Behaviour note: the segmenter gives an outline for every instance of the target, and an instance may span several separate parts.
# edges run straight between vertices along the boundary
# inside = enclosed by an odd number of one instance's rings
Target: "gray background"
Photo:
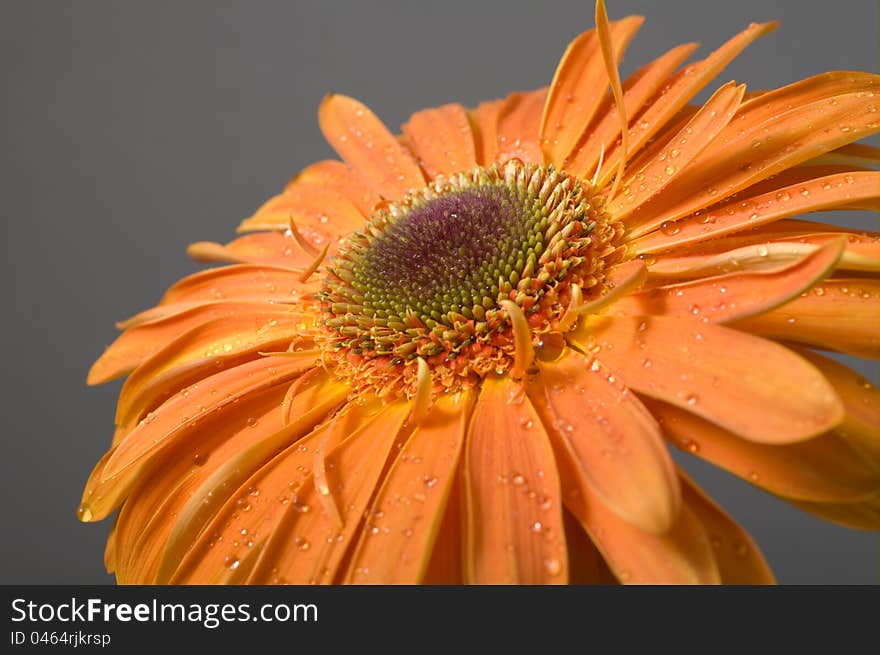
[[[469,103],[548,83],[568,39],[592,25],[592,1],[548,2],[217,2],[21,2],[0,3],[0,65],[4,88],[0,176],[4,222],[3,280],[7,298],[2,325],[3,397],[0,575],[1,583],[108,583],[101,558],[108,524],[79,525],[74,514],[84,480],[110,440],[117,384],[88,389],[83,382],[90,363],[114,337],[113,323],[153,304],[167,285],[198,268],[185,257],[184,247],[195,240],[229,240],[238,221],[276,191],[299,168],[331,154],[318,129],[314,112],[324,92],[341,91],[366,101],[394,130],[414,110],[455,100]],[[751,88],[767,88],[830,69],[877,70],[877,2],[822,2],[753,0],[729,2],[611,0],[612,18],[636,11],[649,17],[623,64],[626,73],[678,42],[701,40],[704,54],[752,20],[783,19],[781,30],[756,44],[718,79],[747,81]],[[759,541],[782,583],[877,583],[878,536],[827,525],[726,474],[697,463],[688,468]],[[872,226],[870,215],[845,218]]]

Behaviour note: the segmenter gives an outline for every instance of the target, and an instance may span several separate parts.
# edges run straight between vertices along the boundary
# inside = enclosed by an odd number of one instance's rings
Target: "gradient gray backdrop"
[[[325,2],[5,2],[0,3],[0,65],[4,89],[0,176],[4,222],[3,281],[7,296],[2,323],[2,501],[0,505],[0,583],[110,583],[101,563],[108,522],[81,526],[74,517],[83,482],[111,439],[117,383],[89,390],[84,383],[87,367],[114,337],[113,323],[151,305],[169,284],[198,268],[185,257],[184,246],[196,240],[229,241],[239,220],[276,192],[297,169],[332,154],[318,130],[314,112],[324,92],[343,92],[364,100],[395,130],[416,109],[452,101],[469,103],[548,83],[568,39],[592,25],[592,0],[555,1]],[[625,73],[677,43],[699,39],[703,55],[752,20],[783,19],[782,29],[752,47],[719,77],[718,84],[734,78],[759,89],[775,86],[830,69],[877,70],[877,2],[873,1],[824,2],[755,0],[726,2],[610,0],[612,18],[638,11],[649,20],[627,53]],[[722,472],[697,462],[688,468],[757,539],[782,583],[877,583],[879,538],[823,523]],[[870,228],[875,219],[850,214],[845,220]]]

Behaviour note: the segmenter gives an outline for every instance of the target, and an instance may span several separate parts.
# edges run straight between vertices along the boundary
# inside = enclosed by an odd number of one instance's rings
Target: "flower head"
[[[878,389],[817,349],[877,359],[880,349],[880,237],[793,217],[829,209],[877,209],[880,197],[877,149],[854,142],[879,130],[880,76],[834,71],[770,91],[747,93],[744,85],[725,83],[702,105],[688,104],[745,48],[776,25],[753,24],[704,59],[685,65],[696,46],[676,46],[620,83],[616,64],[643,21],[636,16],[609,23],[600,0],[596,25],[569,44],[549,87],[466,108],[456,103],[417,112],[396,137],[363,104],[342,95],[327,96],[318,111],[321,130],[342,159],[311,164],[239,227],[245,235],[225,245],[197,242],[189,250],[199,260],[226,263],[173,284],[158,305],[120,324],[123,332],[91,369],[90,384],[129,375],[120,395],[113,443],[86,484],[79,516],[89,522],[119,510],[104,560],[125,583],[563,583],[567,582],[764,583],[774,579],[756,544],[671,460],[667,443],[712,462],[808,511],[853,528],[880,528],[880,407]]]

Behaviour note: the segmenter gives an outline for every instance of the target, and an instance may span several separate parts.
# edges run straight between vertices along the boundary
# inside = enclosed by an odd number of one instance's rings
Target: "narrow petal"
[[[209,263],[222,262],[265,265],[282,267],[300,271],[310,265],[314,259],[314,255],[304,249],[290,236],[275,232],[267,232],[245,235],[225,245],[211,242],[199,242],[191,244],[187,249],[189,256],[199,261]],[[316,235],[311,241],[317,245],[324,245]]]
[[[875,531],[880,529],[880,493],[869,499],[851,503],[815,503],[804,501],[794,501],[793,504],[803,510],[831,522],[850,528]]]
[[[539,89],[535,91],[514,93],[506,98],[498,114],[497,134],[498,148],[495,161],[502,162],[515,158],[527,163],[543,164],[543,158],[538,139],[539,122],[546,95],[546,89]]]
[[[567,156],[571,153],[584,131],[590,123],[603,98],[603,94],[609,83],[595,30],[589,30],[576,37],[567,48],[555,72],[540,123],[540,137],[547,161],[561,167]],[[645,20],[640,16],[630,16],[621,20],[613,22],[610,29],[617,63],[622,57],[629,43]],[[596,93],[599,88],[603,93]]]
[[[842,400],[846,414],[844,421],[834,432],[843,439],[861,454],[865,462],[880,469],[880,389],[853,370],[837,361],[805,349],[797,349],[798,353],[821,371],[833,386]]]
[[[698,215],[661,225],[659,229],[633,241],[631,245],[635,253],[660,252],[685,245],[691,245],[793,216],[849,206],[870,201],[880,201],[880,171],[841,173],[782,187],[764,194],[745,198],[738,198],[707,209]]]
[[[731,39],[705,59],[687,66],[678,73],[660,92],[643,113],[634,120],[631,126],[630,153],[635,153],[666,125],[696,94],[722,71],[730,62],[758,38],[774,30],[778,24],[777,22],[758,24],[754,23]],[[599,182],[600,187],[608,183],[622,154],[619,149],[615,149],[606,160]]]
[[[841,238],[845,237],[845,249],[836,264],[837,271],[851,271],[880,272],[880,234],[867,232],[853,233],[837,226],[801,221],[785,220],[768,226],[717,239],[682,251],[658,255],[642,255],[648,265],[648,274],[654,278],[669,278],[690,279],[741,270],[770,272],[781,270]]]
[[[590,487],[578,485],[570,459],[565,453],[557,450],[557,459],[563,483],[563,493],[567,509],[575,516],[589,535],[617,579],[625,584],[717,584],[721,582],[719,570],[707,532],[698,518],[687,505],[683,504],[673,528],[663,535],[653,535],[641,530],[612,511]]]
[[[285,350],[297,334],[299,318],[276,311],[259,313],[237,314],[202,324],[180,336],[137,367],[126,381],[119,395],[116,417],[116,426],[130,428],[149,411],[186,386],[208,377],[212,374],[258,357],[260,351]]]
[[[298,491],[298,499],[288,506],[265,546],[248,580],[249,584],[285,583],[294,584],[328,584],[336,579],[339,566],[355,535],[403,423],[411,408],[407,402],[399,402],[385,407],[368,426],[357,431],[327,454],[326,461],[329,487],[333,490],[343,523],[341,528],[321,509],[312,477],[307,478]]]
[[[305,185],[319,186],[345,196],[359,209],[364,216],[369,216],[372,212],[374,207],[381,199],[370,187],[366,180],[345,163],[335,160],[323,160],[308,166],[290,180],[285,189]]]
[[[782,497],[818,502],[840,502],[858,500],[878,489],[880,474],[839,436],[835,431],[798,443],[780,445],[768,445],[751,442],[683,410],[664,403],[646,400],[653,414],[660,422],[664,432],[674,445],[684,451],[708,461],[732,473],[753,484]]]
[[[632,230],[632,237],[640,236],[656,226],[692,214],[779,172],[880,130],[880,116],[875,105],[869,103],[864,94],[880,92],[880,76],[854,75],[852,82],[834,95],[802,104],[797,93],[785,93],[785,89],[765,94],[744,104],[740,112],[718,136],[650,205],[651,221]]]
[[[875,359],[880,358],[880,280],[854,278],[850,279],[829,279],[805,294],[770,312],[748,318],[732,324],[737,329],[763,336]]]
[[[687,476],[682,471],[684,501],[700,520],[707,532],[720,571],[722,584],[745,585],[768,585],[775,584],[775,579],[771,570],[758,546],[747,532],[733,520],[716,504]]]
[[[116,529],[118,518],[113,523],[109,532],[108,535],[104,553],[104,561],[105,569],[108,574],[113,574],[116,570],[117,553],[116,542]]]
[[[214,425],[210,433],[202,434],[200,439],[176,443],[157,458],[156,465],[139,477],[118,513],[117,534],[120,555],[117,568],[117,578],[120,583],[127,584],[151,582],[159,564],[160,554],[175,522],[174,518],[200,480],[218,467],[229,455],[247,447],[280,429],[277,408],[284,388],[276,388],[239,401],[246,406],[247,415]]]
[[[461,466],[459,466],[455,479],[450,486],[449,494],[428,565],[421,584],[434,585],[462,585],[464,580],[462,559],[464,510],[462,501],[463,487]]]
[[[568,551],[570,574],[569,584],[576,585],[595,585],[616,583],[612,573],[608,569],[601,555],[587,533],[575,517],[566,509],[564,515],[565,532]]]
[[[671,73],[691,55],[699,45],[695,43],[688,43],[676,47],[637,71],[624,82],[624,102],[629,120],[637,115],[644,105],[668,80]],[[563,164],[564,169],[580,177],[588,177],[593,173],[603,151],[610,151],[612,144],[621,136],[620,123],[615,106],[610,97],[605,99],[602,108],[597,112],[596,127],[587,130],[583,137],[583,143],[574,150]]]
[[[449,494],[455,482],[460,453],[470,416],[471,393],[440,396],[421,425],[417,427],[396,459],[374,501],[367,522],[348,568],[346,581],[355,584],[418,584],[423,580],[440,527]]]
[[[416,163],[372,111],[358,101],[343,95],[328,95],[323,100],[318,112],[319,124],[328,142],[355,171],[370,183],[375,192],[388,199],[401,199],[409,190],[424,187],[424,179]]]
[[[643,530],[656,534],[666,533],[676,521],[680,506],[680,493],[674,465],[667,451],[655,420],[625,385],[595,359],[567,350],[558,360],[540,364],[540,373],[529,395],[549,434],[569,451],[575,469],[613,511]]]
[[[496,161],[498,149],[498,123],[501,110],[505,103],[502,99],[481,102],[469,115],[475,141],[476,161],[480,166],[488,166]]]
[[[639,168],[630,172],[623,182],[622,194],[609,203],[607,210],[618,219],[625,220],[673,181],[676,172],[684,168],[703,151],[730,121],[740,104],[746,87],[731,82],[718,89],[715,93],[655,157]],[[627,222],[643,228],[655,223],[654,216],[647,214],[634,216]]]
[[[265,202],[253,215],[241,222],[238,228],[238,232],[251,232],[265,230],[283,231],[288,229],[292,219],[308,241],[315,245],[337,240],[349,232],[363,228],[367,218],[343,191],[317,184],[295,184]],[[319,237],[313,240],[312,235]]]
[[[184,490],[174,495],[174,509],[167,515],[175,517],[172,528],[162,542],[162,557],[156,568],[156,583],[166,584],[207,524],[217,515],[228,500],[250,477],[284,448],[297,441],[308,433],[345,399],[349,389],[341,383],[331,381],[321,386],[323,394],[293,420],[282,425],[276,403],[264,421],[259,421],[260,433],[246,443],[229,442],[208,458]]]
[[[880,165],[880,148],[864,144],[849,144],[824,154],[812,161],[813,163],[820,164],[841,165],[867,167],[875,167]]]
[[[201,303],[213,301],[245,298],[252,299],[261,297],[268,301],[287,302],[300,298],[308,287],[299,282],[299,273],[286,268],[241,264],[203,270],[179,280],[167,290],[160,303],[165,305],[174,303],[193,302]]]
[[[465,582],[475,584],[540,584],[565,583],[568,579],[567,558],[558,475],[550,443],[540,419],[522,389],[508,377],[489,377],[484,380],[467,436],[464,465],[466,509],[465,536]]]
[[[96,518],[107,515],[125,496],[133,483],[141,476],[144,467],[171,445],[186,440],[196,442],[215,429],[218,421],[246,421],[245,410],[237,404],[239,400],[253,394],[258,394],[289,381],[314,364],[315,354],[309,353],[299,358],[277,357],[266,357],[214,375],[168,400],[147,417],[116,446],[101,473],[100,479],[87,486],[82,502]]]
[[[594,317],[566,337],[585,353],[590,353],[619,374],[633,390],[683,408],[753,441],[771,444],[788,443],[808,439],[836,426],[843,419],[843,408],[833,389],[816,369],[787,349],[775,343],[730,329],[683,318],[654,316],[650,317]]]
[[[769,311],[786,303],[821,282],[832,273],[844,250],[846,237],[838,237],[831,242],[813,251],[791,265],[767,271],[753,271],[714,276],[694,281],[657,287],[628,296],[615,303],[611,311],[619,315],[657,315],[686,317],[691,316],[707,322],[720,323],[730,322]]]
[[[231,461],[224,469],[231,475],[229,487],[222,487],[222,507],[216,509],[193,542],[188,545],[186,532],[175,532],[171,536],[164,554],[163,571],[169,571],[181,556],[178,546],[188,549],[170,579],[173,584],[230,583],[255,551],[260,556],[280,523],[288,517],[288,509],[298,513],[321,512],[320,504],[305,504],[303,490],[310,482],[316,450],[322,446],[331,450],[348,436],[368,428],[377,419],[378,403],[356,404],[351,402],[331,420],[316,427],[307,435],[292,443],[268,461],[262,460],[266,452],[242,451],[236,461]],[[239,475],[252,465],[257,466],[245,480],[239,483]],[[254,571],[256,562],[250,560],[250,571],[238,581],[244,584]],[[198,490],[196,498],[211,491],[207,481]],[[192,516],[199,523],[203,517],[198,513]],[[214,481],[221,482],[222,473],[218,472]]]
[[[120,335],[93,365],[88,376],[88,384],[100,384],[127,374],[149,358],[154,356],[172,341],[200,326],[236,316],[252,314],[262,316],[269,312],[283,314],[281,306],[260,302],[231,301],[196,305],[188,307],[179,312],[147,322],[139,322]],[[291,310],[289,314],[291,318],[301,318],[302,314]]]
[[[447,175],[458,172],[469,171],[476,166],[476,155],[474,137],[466,111],[460,104],[454,103],[431,109],[427,109],[413,114],[403,126],[403,131],[423,170],[431,180],[440,175]]]

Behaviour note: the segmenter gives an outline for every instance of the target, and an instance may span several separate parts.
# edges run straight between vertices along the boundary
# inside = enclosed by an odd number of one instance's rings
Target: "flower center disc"
[[[513,357],[510,319],[498,302],[512,299],[524,312],[534,332],[548,331],[564,310],[571,284],[578,284],[586,293],[601,287],[605,258],[615,232],[591,194],[592,188],[561,172],[512,160],[508,163],[440,179],[373,214],[364,232],[352,234],[328,270],[320,296],[328,338],[324,354],[335,361],[338,373],[359,390],[366,385],[381,395],[412,391],[416,357],[424,358],[432,370],[435,386],[452,389],[475,381],[490,370],[505,371]]]

